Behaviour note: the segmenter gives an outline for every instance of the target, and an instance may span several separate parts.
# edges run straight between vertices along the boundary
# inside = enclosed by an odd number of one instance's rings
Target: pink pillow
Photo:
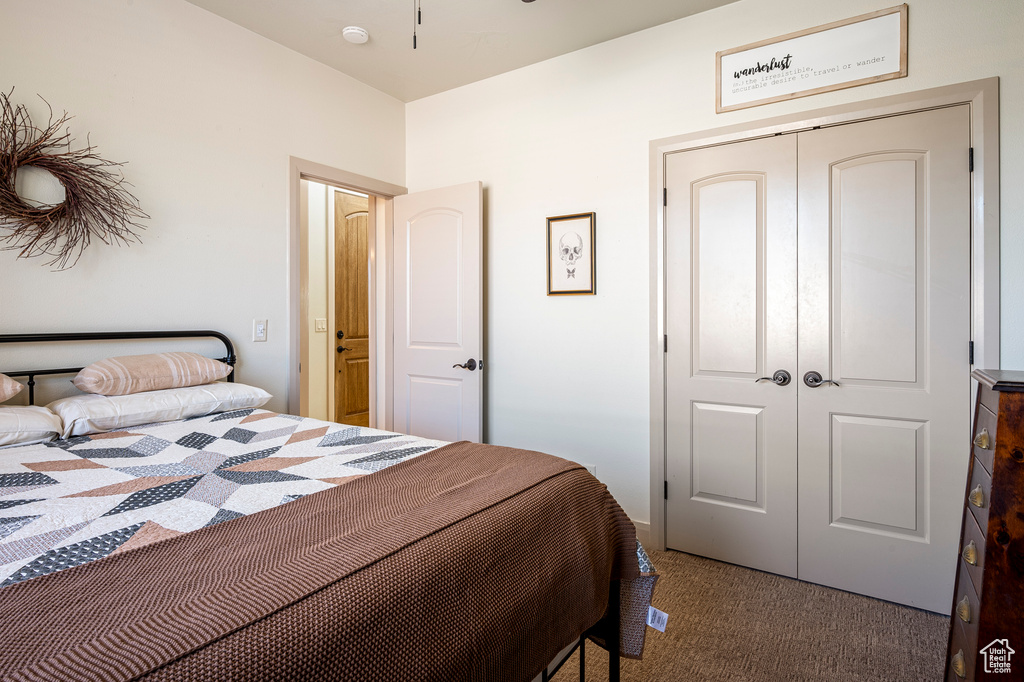
[[[5,375],[0,374],[0,402],[7,401],[21,391],[23,387],[21,383]]]
[[[231,366],[192,352],[168,352],[165,353],[115,357],[96,362],[80,371],[72,382],[80,391],[103,395],[125,395],[149,391],[177,388],[207,384],[225,378],[232,370]]]

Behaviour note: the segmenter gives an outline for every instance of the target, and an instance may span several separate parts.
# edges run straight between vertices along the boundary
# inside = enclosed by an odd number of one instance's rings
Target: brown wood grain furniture
[[[949,636],[945,678],[949,682],[965,680],[1004,680],[1024,678],[1024,371],[976,370],[972,375],[979,383],[972,448]]]

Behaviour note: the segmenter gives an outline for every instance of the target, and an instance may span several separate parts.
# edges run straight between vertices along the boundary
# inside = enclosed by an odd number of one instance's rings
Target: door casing
[[[665,550],[665,343],[665,222],[664,199],[666,154],[822,127],[827,127],[961,104],[969,104],[971,108],[971,145],[974,151],[974,171],[971,177],[971,333],[974,344],[974,367],[999,368],[999,204],[998,77],[843,105],[750,123],[655,140],[650,143],[650,416],[650,549]]]

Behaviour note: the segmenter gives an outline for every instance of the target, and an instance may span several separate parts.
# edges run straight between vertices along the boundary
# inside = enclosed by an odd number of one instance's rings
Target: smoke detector
[[[368,41],[369,35],[365,29],[355,26],[348,26],[343,29],[342,34],[345,40],[354,44],[363,44]]]

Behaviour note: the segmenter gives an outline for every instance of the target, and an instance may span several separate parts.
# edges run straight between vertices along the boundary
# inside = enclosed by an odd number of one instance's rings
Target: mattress
[[[621,651],[634,658],[642,652],[645,612],[656,577],[628,519],[604,487],[578,465],[540,453],[464,443],[454,444],[252,409],[0,450],[0,631],[5,632],[5,654],[0,660],[2,679],[322,679],[531,680],[558,650],[607,617],[608,585],[622,581]]]

